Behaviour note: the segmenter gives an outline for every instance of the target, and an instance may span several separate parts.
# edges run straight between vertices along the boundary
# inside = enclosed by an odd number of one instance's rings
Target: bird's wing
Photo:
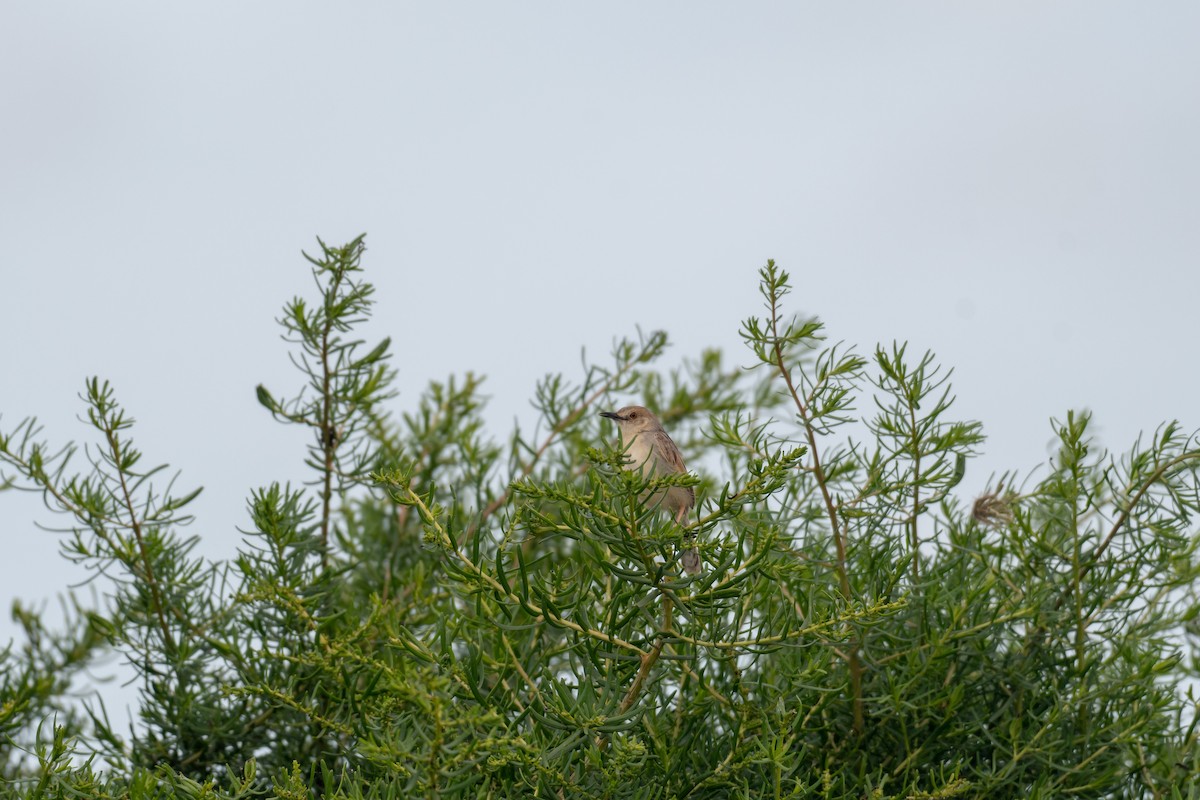
[[[669,436],[664,432],[660,431],[656,433],[655,451],[659,459],[670,472],[686,472],[687,470],[679,450]]]

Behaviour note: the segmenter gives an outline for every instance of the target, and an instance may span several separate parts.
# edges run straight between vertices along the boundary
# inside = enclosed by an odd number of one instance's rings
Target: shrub
[[[32,418],[1,434],[0,464],[6,484],[39,492],[68,522],[63,554],[107,587],[103,607],[75,609],[61,633],[17,605],[26,643],[4,649],[0,694],[0,766],[10,797],[855,798],[1200,797],[1191,640],[1195,633],[1200,446],[1172,422],[1116,459],[1097,450],[1082,412],[1054,423],[1058,451],[1038,482],[1003,476],[971,504],[953,493],[983,439],[979,423],[953,419],[948,370],[902,346],[879,347],[868,357],[826,341],[821,323],[784,314],[789,276],[770,261],[760,273],[766,313],[741,328],[755,368],[730,367],[713,351],[667,374],[653,368],[668,343],[662,332],[616,343],[608,364],[588,364],[574,382],[553,374],[535,388],[538,429],[496,442],[483,428],[481,380],[472,375],[433,384],[409,412],[392,417],[390,342],[368,348],[353,332],[370,313],[373,288],[361,279],[362,237],[309,258],[321,295],[288,303],[280,320],[304,381],[291,396],[258,387],[258,399],[273,417],[306,433],[311,487],[267,486],[250,493],[251,530],[234,558],[214,563],[198,558],[180,526],[197,491],[177,491],[162,467],[146,468],[130,437],[132,422],[105,381],[89,379],[83,398],[95,438],[86,449],[49,446]],[[694,472],[646,478],[624,469],[614,430],[595,413],[632,396],[658,411]],[[140,703],[133,731],[118,733],[98,697],[80,707],[66,693],[72,676],[111,649],[135,669]],[[640,497],[680,483],[695,487],[699,501],[687,534],[698,536],[705,571],[691,578],[676,563],[686,532]]]

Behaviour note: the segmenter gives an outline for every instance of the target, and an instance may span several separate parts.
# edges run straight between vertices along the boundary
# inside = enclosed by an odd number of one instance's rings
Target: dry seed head
[[[1017,493],[1010,490],[1006,490],[1001,486],[980,495],[974,502],[971,516],[978,523],[985,526],[994,528],[1009,524],[1014,520],[1013,507],[1018,497]]]

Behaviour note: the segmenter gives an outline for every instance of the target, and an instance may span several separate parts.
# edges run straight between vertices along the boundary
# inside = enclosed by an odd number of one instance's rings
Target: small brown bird
[[[625,407],[616,412],[600,412],[600,416],[615,420],[627,454],[626,470],[640,470],[644,476],[686,473],[686,467],[678,448],[663,428],[658,418],[645,407],[635,405]],[[689,513],[696,500],[693,487],[672,486],[642,497],[644,503],[664,506],[674,517],[682,528],[687,525]],[[700,556],[693,545],[681,553],[681,563],[688,574],[695,575],[701,572]]]

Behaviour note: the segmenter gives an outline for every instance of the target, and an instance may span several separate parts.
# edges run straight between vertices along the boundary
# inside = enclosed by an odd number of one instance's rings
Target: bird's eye
[[[638,416],[637,412],[632,412],[628,415],[630,419],[634,419]]]

